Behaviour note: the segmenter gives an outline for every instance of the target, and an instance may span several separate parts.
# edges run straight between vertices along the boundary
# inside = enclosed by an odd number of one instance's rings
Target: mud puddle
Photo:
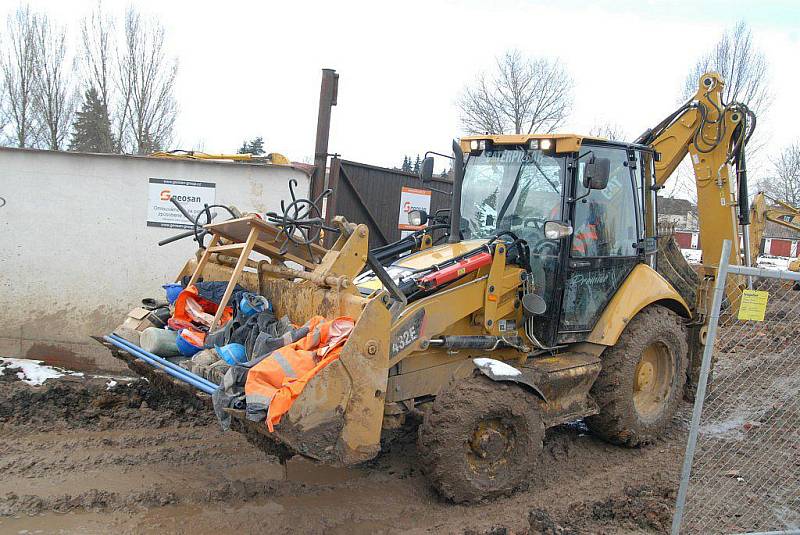
[[[316,484],[334,484],[361,478],[367,475],[365,472],[357,468],[348,468],[332,467],[317,463],[299,456],[296,456],[286,462],[284,473],[282,479],[301,483]]]

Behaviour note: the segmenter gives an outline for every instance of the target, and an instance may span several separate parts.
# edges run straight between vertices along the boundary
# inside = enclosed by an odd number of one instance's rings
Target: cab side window
[[[586,154],[591,151],[596,158],[608,158],[610,162],[610,172],[607,188],[600,190],[591,190],[587,197],[577,202],[573,224],[574,230],[571,257],[580,257],[636,256],[637,228],[635,203],[630,168],[627,163],[627,155],[624,149],[587,147],[582,150],[578,166],[577,197],[583,196],[586,192],[582,185],[585,166],[591,155]]]

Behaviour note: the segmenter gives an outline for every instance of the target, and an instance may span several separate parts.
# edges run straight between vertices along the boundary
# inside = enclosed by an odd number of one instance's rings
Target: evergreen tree
[[[421,160],[419,154],[418,154],[415,161],[413,168],[413,172],[418,174],[420,171],[421,164]]]
[[[404,158],[403,164],[401,169],[405,172],[411,172],[412,166],[410,157],[406,155]]]
[[[95,87],[90,87],[86,92],[81,110],[77,111],[73,126],[72,139],[69,146],[70,150],[84,152],[107,153],[114,152],[115,141],[111,129],[111,124],[107,108],[100,98]]]
[[[242,146],[238,151],[239,154],[250,154],[258,156],[265,154],[264,147],[264,143],[263,138],[260,136],[250,140],[245,140]]]

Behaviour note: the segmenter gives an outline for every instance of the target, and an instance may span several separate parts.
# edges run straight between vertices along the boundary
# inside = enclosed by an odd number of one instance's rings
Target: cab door
[[[575,164],[572,183],[572,201],[569,207],[573,229],[567,256],[562,304],[557,337],[558,343],[569,343],[585,340],[608,303],[640,258],[638,245],[641,238],[639,207],[636,196],[635,173],[636,155],[622,147],[584,145]],[[583,172],[590,157],[610,159],[609,183],[603,190],[588,190],[583,187]]]

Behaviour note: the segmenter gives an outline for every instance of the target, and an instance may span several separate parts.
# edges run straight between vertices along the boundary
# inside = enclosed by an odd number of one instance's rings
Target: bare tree
[[[614,141],[623,141],[627,137],[623,129],[619,124],[611,122],[605,122],[597,124],[589,130],[589,135],[595,137],[599,137]]]
[[[109,108],[111,99],[112,83],[112,61],[113,47],[111,37],[115,27],[114,20],[103,11],[102,2],[98,2],[94,10],[86,17],[81,20],[80,27],[81,40],[83,48],[82,61],[82,73],[86,86],[95,88],[102,104]]]
[[[558,61],[541,58],[525,57],[519,50],[510,50],[496,60],[496,71],[490,75],[485,73],[481,74],[472,85],[467,86],[457,103],[464,129],[471,133],[482,133],[487,132],[492,134],[513,133],[551,132],[563,123],[570,111],[573,85],[571,78]]]
[[[760,185],[761,189],[772,196],[795,206],[800,206],[800,143],[795,142],[782,150],[780,154],[773,161],[773,171],[772,176],[764,179]]]
[[[768,86],[768,64],[764,54],[759,50],[753,41],[751,31],[745,22],[740,21],[733,27],[725,31],[710,51],[701,57],[689,71],[685,79],[682,95],[683,102],[696,94],[700,78],[705,72],[714,71],[722,75],[725,82],[723,97],[725,103],[737,101],[745,104],[758,115],[766,111],[771,103],[771,97]],[[693,168],[687,158],[680,164],[670,187],[675,194],[693,199],[697,197]],[[753,138],[747,145],[751,178],[762,166],[752,164],[758,161],[758,154],[764,146],[759,137],[761,132],[757,129]]]
[[[715,71],[722,75],[725,82],[723,98],[726,103],[737,101],[748,105],[757,115],[767,109],[771,102],[771,96],[768,89],[768,63],[763,53],[754,45],[750,29],[744,21],[740,21],[731,29],[724,32],[720,39],[709,53],[701,57],[687,75],[684,86],[683,95],[685,101],[696,93],[701,75],[709,71]]]
[[[6,40],[3,44],[2,67],[4,90],[5,114],[12,130],[11,139],[17,147],[28,147],[36,144],[38,134],[34,109],[37,61],[37,38],[39,19],[31,10],[28,5],[24,5],[8,16]]]
[[[87,92],[93,88],[97,93],[100,103],[99,109],[105,109],[111,128],[111,139],[114,152],[124,152],[127,148],[123,143],[129,114],[132,85],[129,75],[125,80],[120,79],[119,63],[118,59],[120,52],[116,49],[114,36],[117,25],[115,19],[105,12],[102,1],[98,0],[94,10],[80,22],[80,28],[82,49],[81,62],[83,83]]]
[[[61,150],[67,137],[77,104],[78,97],[66,59],[66,29],[51,23],[48,17],[45,15],[40,17],[36,33],[38,60],[35,80],[34,107],[41,125],[43,145],[52,150]]]
[[[177,104],[173,94],[178,65],[176,59],[167,57],[164,46],[165,30],[156,20],[143,20],[140,14],[131,8],[125,15],[124,44],[119,56],[117,83],[124,104],[123,111],[126,118],[124,127],[123,138],[127,137],[131,150],[139,154],[146,154],[169,145],[172,139],[174,125],[177,114]]]

